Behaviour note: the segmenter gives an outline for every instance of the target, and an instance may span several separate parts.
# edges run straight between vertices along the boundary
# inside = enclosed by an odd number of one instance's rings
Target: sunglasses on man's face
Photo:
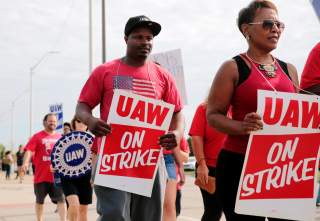
[[[279,30],[283,30],[285,28],[285,24],[282,22],[274,20],[264,20],[260,22],[255,22],[249,23],[247,24],[252,25],[261,24],[263,28],[263,29],[267,30],[271,30],[274,26],[275,24],[276,26]]]

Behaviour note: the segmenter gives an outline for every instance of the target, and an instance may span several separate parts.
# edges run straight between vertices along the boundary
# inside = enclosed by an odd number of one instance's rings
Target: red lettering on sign
[[[131,110],[133,101],[133,98],[122,96],[124,95],[120,95],[117,108],[117,112],[119,116],[123,117],[127,117],[129,114]],[[126,99],[126,103],[124,107],[124,105]]]
[[[280,119],[283,106],[283,99],[278,98],[277,97],[275,106],[276,107],[272,108],[272,102],[273,98],[271,97],[266,97],[265,100],[265,112],[263,118],[264,122],[269,125],[273,125],[277,123]],[[272,117],[271,114],[273,109],[274,109],[274,114]]]
[[[145,102],[143,101],[138,101],[130,117],[130,118],[134,120],[136,119],[142,122],[144,121],[145,117]]]
[[[309,107],[310,102],[303,101],[302,104],[302,115],[304,116],[302,120],[302,127],[307,128],[312,120],[312,128],[318,128],[320,124],[320,120],[319,105],[317,102],[313,102],[311,103],[311,107]]]
[[[291,123],[292,127],[298,127],[299,119],[299,104],[297,100],[290,100],[287,111],[282,121],[281,126],[286,126]]]
[[[148,106],[148,111],[147,122],[151,124],[153,124],[154,121],[157,121],[155,122],[157,126],[161,126],[163,122],[169,111],[169,108],[163,108],[163,110],[161,110],[161,106],[157,105],[156,105],[154,109],[153,104],[149,103]]]
[[[120,95],[119,98],[117,109],[117,114],[121,117],[128,117],[133,120],[136,120],[150,124],[154,124],[157,126],[161,126],[163,123],[169,111],[169,108],[160,106],[161,105],[156,105],[152,103],[148,103],[144,101],[138,101],[135,105],[133,102],[133,98]]]
[[[265,110],[263,116],[263,121],[268,125],[273,125],[280,124],[280,126],[288,126],[306,128],[311,127],[314,129],[318,128],[320,124],[320,120],[319,103],[317,102],[313,102],[294,100],[290,100],[288,106],[284,109],[284,100],[280,98],[265,97]]]

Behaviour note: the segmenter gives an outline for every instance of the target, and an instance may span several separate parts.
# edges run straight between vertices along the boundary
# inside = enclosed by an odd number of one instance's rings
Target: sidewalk
[[[25,176],[25,179],[23,183],[19,185],[18,180],[12,180],[6,181],[0,171],[0,221],[35,221],[34,203],[35,199],[33,191],[33,187],[32,176]],[[182,191],[182,212],[177,221],[199,221],[203,212],[201,195],[199,190],[193,185],[194,178],[190,176],[187,176],[187,181]],[[49,197],[47,197],[45,203],[45,221],[54,221],[58,220],[58,214],[54,212],[56,205],[51,203]],[[96,199],[94,195],[93,200],[93,204],[89,206],[88,216],[88,220],[93,221],[97,219],[96,208]],[[317,212],[317,217],[316,221],[320,221],[320,210],[318,207]],[[225,221],[224,217],[219,221]]]
[[[26,176],[22,184],[17,180],[12,179],[8,181],[4,179],[3,174],[0,173],[0,221],[35,221],[34,203],[35,199],[33,191],[33,187],[32,176]],[[178,220],[181,221],[199,221],[202,214],[202,201],[200,192],[193,184],[194,177],[187,177],[187,182],[183,190],[182,207],[182,213]],[[54,212],[56,205],[51,203],[50,198],[46,197],[44,209],[45,217],[46,221],[54,221],[58,220],[58,214]],[[97,219],[96,208],[96,199],[94,195],[93,204],[89,206],[88,216],[88,220],[93,221]],[[224,219],[220,221],[225,221]]]

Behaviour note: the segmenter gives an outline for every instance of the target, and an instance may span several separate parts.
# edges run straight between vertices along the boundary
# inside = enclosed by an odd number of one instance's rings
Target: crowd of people
[[[64,124],[64,135],[73,131],[87,131],[96,136],[92,148],[92,166],[96,164],[102,136],[108,135],[113,127],[106,123],[109,113],[114,89],[123,89],[130,90],[137,94],[164,101],[174,105],[174,111],[168,132],[159,138],[159,145],[163,148],[164,162],[168,176],[164,193],[164,201],[160,200],[162,185],[157,171],[153,186],[151,198],[99,185],[93,185],[94,171],[87,176],[71,180],[61,178],[61,187],[54,184],[54,169],[51,165],[50,154],[55,143],[62,135],[56,132],[57,120],[55,114],[46,114],[43,120],[44,129],[33,136],[23,149],[21,145],[16,155],[17,169],[17,177],[22,182],[22,173],[27,171],[32,157],[35,166],[34,183],[34,190],[36,198],[36,213],[38,221],[43,221],[43,205],[46,195],[50,196],[52,202],[57,204],[60,220],[87,221],[88,205],[92,203],[93,189],[97,198],[98,221],[175,221],[181,210],[181,188],[185,181],[183,162],[188,161],[189,148],[184,136],[184,117],[182,113],[183,105],[175,82],[171,74],[162,67],[148,59],[153,46],[153,39],[161,32],[161,25],[142,15],[129,18],[124,28],[124,40],[126,44],[126,53],[124,57],[102,64],[94,70],[81,90],[73,120]],[[291,64],[274,57],[272,53],[276,48],[285,26],[279,19],[277,7],[269,0],[254,0],[246,7],[240,10],[237,21],[238,27],[248,45],[247,50],[225,61],[216,74],[207,98],[197,107],[189,133],[192,140],[192,150],[196,159],[195,177],[203,186],[213,181],[216,189],[212,194],[200,187],[204,210],[201,221],[219,221],[223,213],[227,221],[264,221],[265,217],[236,214],[234,210],[238,187],[250,133],[264,128],[261,118],[257,113],[257,93],[258,89],[295,93],[306,93],[320,95],[320,43],[311,51],[302,74],[300,87],[296,68]],[[11,152],[6,152],[2,161],[8,178],[13,160]],[[135,90],[131,80],[137,80],[150,83],[150,87],[144,90]],[[93,116],[92,110],[100,104],[100,117]],[[269,221],[286,219],[269,218]]]

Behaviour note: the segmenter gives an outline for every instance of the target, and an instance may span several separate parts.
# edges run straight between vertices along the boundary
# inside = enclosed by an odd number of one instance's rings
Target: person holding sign
[[[193,119],[189,133],[192,139],[192,143],[193,151],[197,161],[196,168],[196,176],[197,178],[203,186],[208,185],[209,177],[216,177],[216,164],[217,158],[225,138],[225,134],[218,132],[214,128],[210,127],[207,121],[206,117],[207,101],[198,106]],[[220,204],[217,198],[216,193],[210,193],[205,190],[201,188],[200,189],[203,201],[204,208],[204,212],[202,216],[201,221],[219,221],[222,215],[222,209]]]
[[[114,89],[124,89],[130,92],[148,97],[165,101],[174,105],[174,112],[170,127],[170,132],[159,138],[159,143],[163,148],[168,149],[177,148],[183,133],[184,124],[183,120],[181,99],[175,83],[171,74],[147,58],[151,52],[154,37],[160,33],[161,25],[142,15],[130,18],[126,24],[124,32],[124,38],[126,45],[126,55],[122,58],[108,62],[97,67],[90,76],[83,88],[79,98],[76,110],[76,116],[87,125],[90,131],[97,136],[104,136],[110,133],[112,129],[106,122],[108,117],[112,99],[114,93]],[[95,192],[97,196],[97,211],[100,217],[97,220],[104,221],[118,221],[122,220],[141,221],[160,221],[162,210],[159,178],[157,173],[154,183],[151,198],[127,192],[98,185],[94,186]],[[92,115],[92,109],[100,104],[100,118],[97,118]]]
[[[238,23],[238,27],[248,43],[248,50],[232,59],[227,61],[221,66],[216,75],[211,87],[208,100],[207,113],[207,119],[210,125],[227,134],[223,147],[219,155],[216,169],[217,185],[217,192],[218,198],[221,202],[225,216],[227,221],[242,220],[248,221],[259,220],[264,221],[265,217],[242,215],[234,213],[237,192],[247,146],[249,135],[252,131],[256,131],[263,128],[261,117],[256,113],[257,107],[257,90],[261,89],[295,93],[295,85],[298,85],[297,71],[293,65],[281,61],[272,56],[271,52],[276,49],[278,41],[285,27],[284,23],[279,20],[277,8],[271,1],[263,0],[255,0],[239,12]],[[231,107],[231,120],[226,114]],[[269,220],[277,220],[269,218]]]
[[[91,173],[87,173],[86,175],[79,177],[73,178],[69,178],[61,177],[61,185],[66,198],[69,205],[67,210],[68,214],[68,219],[71,221],[87,221],[88,219],[87,215],[88,209],[88,205],[92,203],[92,187],[90,181],[91,177]],[[75,117],[71,120],[71,127],[72,131],[80,131],[85,132],[87,131],[87,127],[85,124]]]
[[[25,153],[23,162],[22,169],[24,173],[28,170],[31,157],[34,152],[33,162],[35,166],[34,183],[34,191],[36,198],[36,204],[35,209],[36,211],[37,221],[43,221],[43,206],[46,195],[49,194],[52,202],[57,203],[58,210],[59,216],[61,221],[66,221],[66,211],[65,202],[61,188],[57,188],[54,184],[53,169],[51,166],[51,159],[50,155],[54,145],[61,135],[55,131],[57,124],[57,117],[55,113],[46,114],[43,120],[44,130],[41,131],[33,135],[25,147]]]

